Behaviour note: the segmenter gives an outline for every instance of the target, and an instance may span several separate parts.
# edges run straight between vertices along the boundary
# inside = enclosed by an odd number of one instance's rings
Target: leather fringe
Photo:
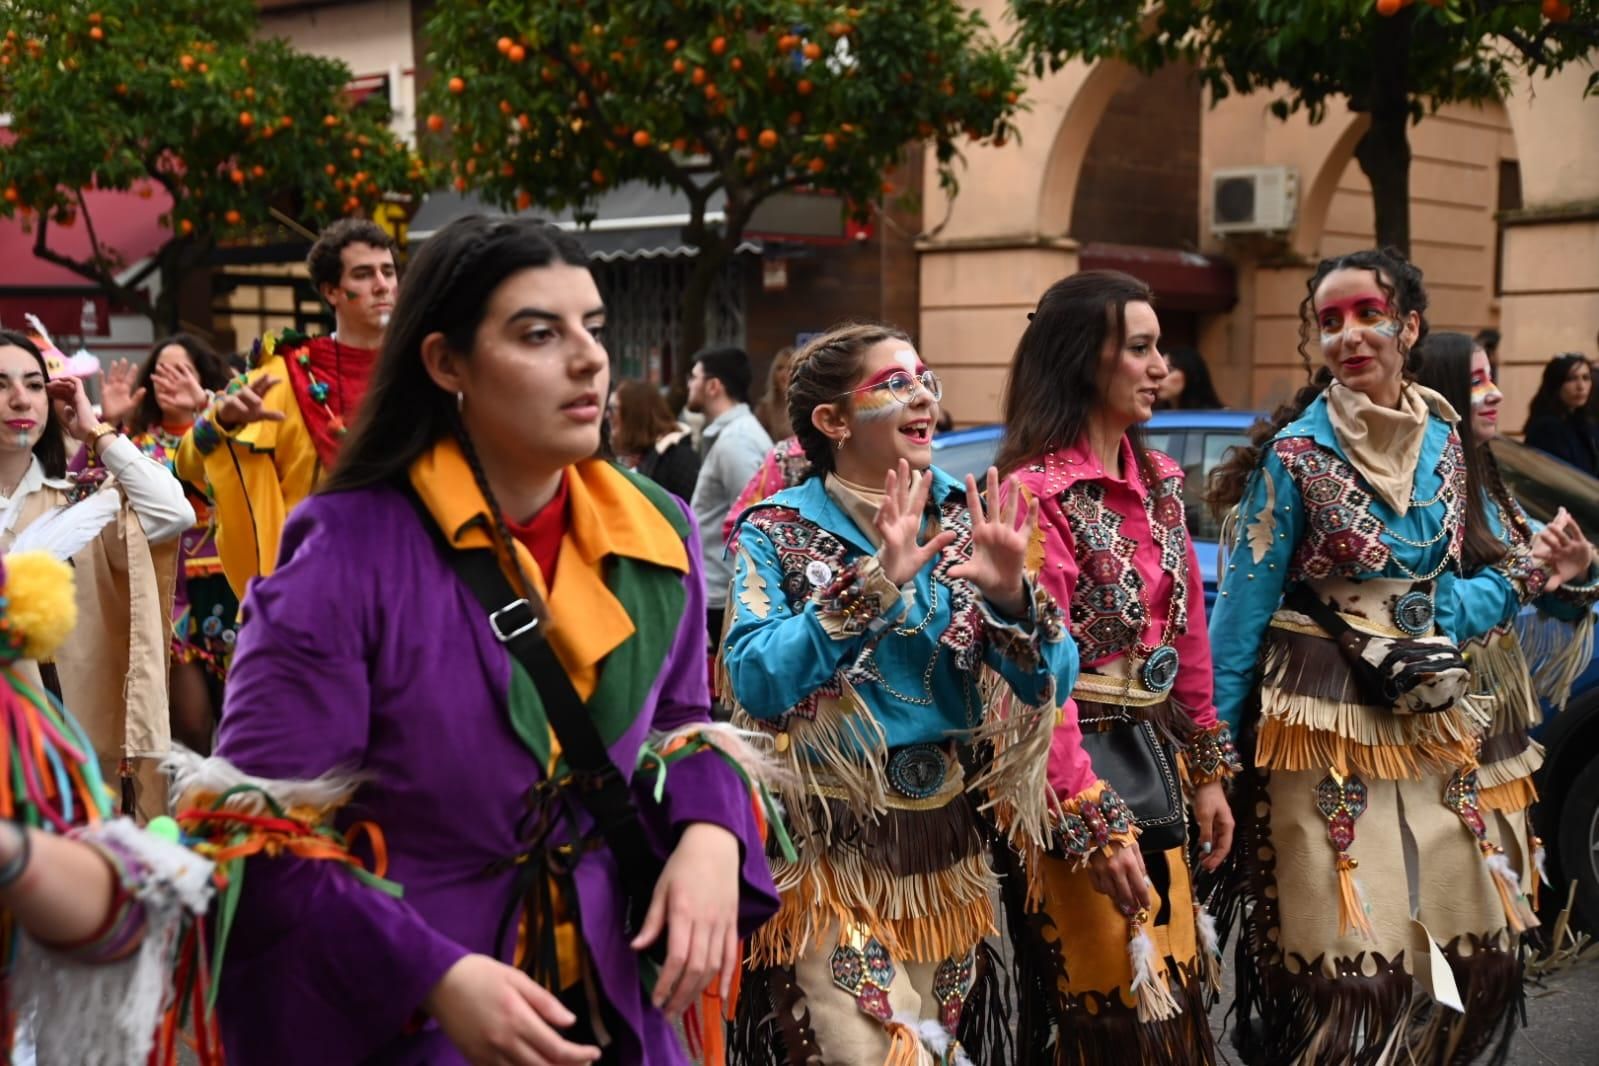
[[[1572,686],[1592,659],[1595,635],[1592,610],[1585,608],[1575,624],[1562,621],[1540,612],[1517,620],[1518,629],[1524,654],[1530,665],[1534,689],[1559,710],[1563,710],[1570,697]]]
[[[1000,876],[1000,895],[1006,935],[1010,944],[1016,996],[1016,1063],[1044,1063],[1051,1062],[1058,1024],[1056,982],[1065,965],[1052,917],[1030,906],[1027,874],[1021,869],[1021,856],[1002,839],[994,844],[994,865]]]
[[[1492,810],[1512,814],[1524,811],[1537,801],[1538,793],[1530,775],[1515,778],[1503,784],[1479,788],[1478,805],[1480,810],[1487,811]]]
[[[976,948],[974,984],[965,1002],[957,1035],[958,1044],[975,1066],[1010,1066],[1018,1062],[1012,1028],[1012,1004],[1016,1002],[1015,990],[998,951],[985,940]]]
[[[1470,1063],[1485,1055],[1490,1066],[1505,1062],[1518,1024],[1525,1025],[1525,999],[1522,961],[1517,951],[1487,945],[1470,936],[1456,939],[1442,950],[1453,972],[1465,1007],[1464,1014],[1431,1003],[1419,1009],[1406,1038],[1407,1051],[1399,1059],[1424,1063]],[[1463,940],[1472,946],[1468,954],[1461,951]]]
[[[1057,995],[1062,1022],[1052,1057],[1025,1061],[1052,1062],[1057,1066],[1115,1066],[1132,1061],[1147,1066],[1210,1066],[1218,1060],[1207,1016],[1203,981],[1195,969],[1166,960],[1178,1010],[1163,1020],[1141,1021],[1138,1008],[1127,1006],[1121,990],[1113,990],[1107,997],[1094,992],[1072,997]]]
[[[728,1037],[728,1063],[732,1066],[825,1066],[802,993],[791,967],[745,969],[742,991]]]
[[[1514,629],[1506,626],[1491,631],[1483,637],[1463,644],[1461,651],[1471,667],[1471,693],[1493,700],[1494,710],[1490,735],[1534,728],[1541,722],[1542,713],[1532,687],[1530,668]]]

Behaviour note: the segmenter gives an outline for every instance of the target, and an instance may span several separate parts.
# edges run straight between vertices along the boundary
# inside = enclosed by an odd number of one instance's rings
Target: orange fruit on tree
[[[703,91],[706,101],[713,101],[717,99],[719,91],[716,85],[713,83],[705,86]]]
[[[179,57],[180,67],[186,72],[193,70],[196,62],[193,56],[188,54],[184,54]]]
[[[531,194],[524,190],[518,192],[516,199],[516,206],[519,211],[526,211],[530,209],[533,203]]]
[[[457,176],[454,180],[453,184],[455,189],[459,192],[465,192],[468,184],[465,177],[461,176]]]
[[[787,121],[790,126],[797,126],[802,124],[804,120],[804,116],[801,112],[796,110],[789,114]]]
[[[634,132],[632,139],[633,144],[636,148],[643,149],[649,147],[652,141],[651,135],[646,131],[641,129]]]
[[[814,90],[814,84],[808,79],[803,78],[796,82],[795,88],[797,93],[802,96],[807,96]]]
[[[711,41],[710,46],[710,50],[713,55],[720,56],[725,53],[727,46],[727,39],[723,36],[718,36]]]
[[[674,73],[681,75],[687,71],[687,64],[682,57],[678,57],[673,60],[672,67]]]
[[[188,219],[182,219],[179,223],[179,232],[184,236],[188,236],[192,234],[194,229],[194,223]]]
[[[251,167],[251,176],[257,179],[260,179],[264,177],[266,172],[264,166],[257,164]]]
[[[792,34],[782,34],[777,41],[777,46],[780,53],[786,54],[799,45],[799,38]]]
[[[770,150],[776,147],[779,139],[778,134],[773,130],[768,128],[761,131],[757,138],[757,142],[762,149]]]
[[[729,65],[732,71],[737,72],[742,71],[744,65],[743,60],[739,57],[735,56],[730,61]]]
[[[324,166],[325,173],[329,176],[334,176],[337,172],[337,168],[335,164],[329,163]]]
[[[605,173],[597,167],[590,173],[591,182],[596,185],[604,185],[607,179]]]
[[[675,39],[669,39],[664,42],[663,49],[669,54],[673,53],[679,48],[679,42]]]
[[[509,60],[514,63],[520,63],[524,61],[526,57],[526,51],[525,47],[519,44],[513,44],[508,50],[506,54]]]
[[[1375,8],[1378,14],[1386,17],[1397,14],[1403,5],[1401,0],[1376,0]]]
[[[104,39],[104,32],[102,28],[98,26],[93,26],[89,31],[89,37],[95,41],[100,41]]]
[[[293,126],[293,116],[285,115],[280,118],[278,123],[280,127],[286,129]]]
[[[707,73],[703,67],[695,67],[691,79],[692,83],[697,86],[705,84],[708,76]]]
[[[823,53],[820,45],[814,42],[807,42],[803,48],[803,53],[806,59],[812,61],[816,61],[821,59]]]
[[[837,148],[837,136],[830,132],[823,135],[822,140],[825,149],[830,152]]]
[[[465,91],[466,84],[463,78],[459,76],[453,76],[448,80],[447,87],[452,94],[459,95]]]
[[[814,174],[819,174],[825,169],[826,165],[825,161],[820,157],[813,157],[808,164],[809,171]]]
[[[104,17],[99,12],[91,12],[87,17],[90,24],[93,25],[100,25]]]
[[[434,132],[441,132],[445,127],[445,120],[443,116],[437,113],[433,113],[428,116],[427,121],[427,125],[430,130]]]
[[[509,52],[514,43],[510,37],[502,36],[496,41],[496,47],[499,53],[503,55]]]
[[[240,111],[238,118],[239,126],[247,128],[252,126],[254,122],[254,118],[251,112],[247,111]]]
[[[20,193],[15,185],[8,185],[4,191],[4,198],[6,202],[13,204],[17,203],[20,199]]]
[[[230,180],[235,184],[243,184],[247,175],[241,170],[236,168],[230,172]]]
[[[224,218],[225,222],[229,225],[236,226],[241,222],[242,217],[238,211],[234,209],[230,209],[225,213]]]
[[[501,99],[498,106],[502,114],[509,115],[513,112],[513,108],[509,101],[505,99]]]
[[[518,125],[522,130],[526,131],[531,129],[531,120],[527,113],[520,113],[517,118]]]

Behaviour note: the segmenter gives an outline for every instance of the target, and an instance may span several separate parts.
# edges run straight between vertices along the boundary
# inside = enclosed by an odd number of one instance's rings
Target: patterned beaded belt
[[[964,772],[946,744],[922,743],[889,749],[883,765],[883,776],[888,786],[881,798],[886,807],[904,810],[936,810],[946,805],[964,790]],[[858,794],[838,783],[819,768],[814,775],[812,789],[816,794],[829,799],[854,800]]]

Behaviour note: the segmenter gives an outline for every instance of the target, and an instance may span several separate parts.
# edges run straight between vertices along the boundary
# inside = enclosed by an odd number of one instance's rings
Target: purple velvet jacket
[[[268,778],[308,778],[333,770],[356,770],[365,780],[337,821],[375,820],[387,840],[389,878],[405,888],[399,901],[363,884],[335,863],[279,858],[250,860],[221,979],[220,1013],[230,1064],[449,1064],[463,1061],[433,1020],[414,1025],[426,994],[452,964],[470,952],[512,959],[516,924],[501,944],[493,942],[515,875],[488,868],[517,851],[516,825],[530,785],[545,776],[539,761],[514,732],[508,715],[512,663],[490,634],[481,607],[448,566],[408,498],[393,488],[311,497],[286,524],[278,570],[253,584],[228,689],[218,752],[247,773]],[[575,871],[580,931],[604,993],[627,1027],[614,1035],[616,1062],[655,1064],[687,1063],[670,1023],[648,1001],[626,935],[615,861],[602,847],[587,853]],[[672,766],[659,804],[653,799],[654,774],[633,784],[647,831],[664,857],[686,824],[702,821],[726,827],[742,841],[741,932],[748,934],[775,911],[777,899],[760,844],[747,788],[719,755],[704,752]],[[627,777],[648,734],[708,720],[705,608],[698,537],[686,520],[685,605],[661,670],[633,721],[610,747],[611,758]],[[574,553],[569,531],[560,567],[607,564]],[[573,500],[604,523],[604,499]],[[559,611],[562,578],[559,568],[550,610]]]

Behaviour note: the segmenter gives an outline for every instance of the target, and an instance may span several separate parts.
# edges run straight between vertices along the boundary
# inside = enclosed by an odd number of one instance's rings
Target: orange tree
[[[405,145],[391,134],[383,107],[352,107],[346,94],[351,72],[341,63],[297,53],[281,40],[259,40],[253,0],[19,0],[6,4],[7,20],[0,46],[0,111],[12,117],[0,158],[0,215],[22,215],[33,230],[35,254],[100,285],[119,302],[166,326],[174,325],[178,283],[185,273],[204,262],[218,238],[243,239],[285,217],[312,231],[340,215],[370,212],[383,193],[420,188],[422,171]],[[92,189],[152,194],[157,186],[170,198],[170,238],[155,256],[163,277],[158,301],[116,280],[126,265],[118,251],[101,244],[83,192]],[[84,225],[91,242],[88,256],[76,259],[51,247],[53,228]]]
[[[704,344],[706,298],[716,275],[731,258],[756,207],[779,191],[808,187],[832,191],[863,219],[883,194],[884,175],[910,141],[930,140],[940,182],[953,191],[959,143],[972,140],[1002,142],[1009,134],[1022,78],[1016,54],[995,42],[981,18],[956,0],[849,5],[825,0],[599,0],[583,3],[503,0],[495,3],[442,2],[427,24],[434,78],[423,97],[428,128],[447,141],[453,181],[504,207],[588,210],[606,189],[629,180],[676,189],[689,204],[684,240],[698,252],[683,298],[681,352],[692,353]],[[718,192],[726,197],[723,222],[707,221],[707,203]]]
[[[1320,121],[1330,100],[1345,99],[1352,110],[1369,113],[1371,120],[1354,153],[1372,188],[1378,242],[1409,251],[1409,124],[1445,103],[1479,101],[1507,95],[1518,72],[1547,74],[1570,62],[1586,60],[1599,50],[1599,0],[1263,0],[1073,0],[1009,0],[1021,27],[1020,40],[1040,73],[1074,58],[1120,57],[1146,72],[1172,59],[1192,62],[1214,97],[1270,89],[1278,94],[1271,107],[1280,119],[1303,107],[1313,122]],[[1586,82],[1589,94],[1599,90],[1598,71]]]

